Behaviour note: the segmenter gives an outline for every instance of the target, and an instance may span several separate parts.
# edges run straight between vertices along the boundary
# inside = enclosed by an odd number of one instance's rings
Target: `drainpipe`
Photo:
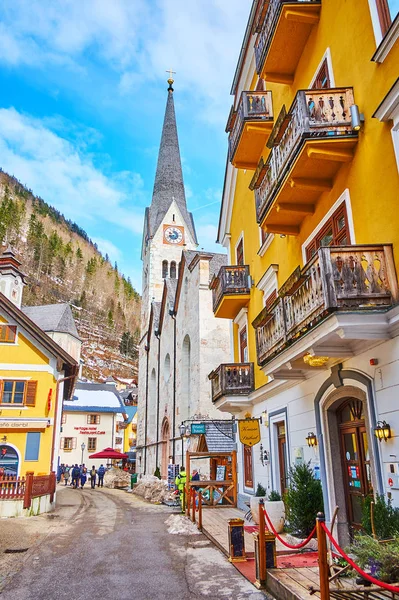
[[[157,406],[156,429],[156,457],[155,466],[157,469],[158,465],[159,443],[159,420],[160,398],[160,346],[161,342],[159,330],[155,334],[158,340],[158,367],[157,396]]]
[[[50,471],[54,470],[53,469],[53,463],[54,459],[55,447],[56,435],[58,430],[59,424],[57,423],[57,419],[59,400],[59,388],[60,384],[64,382],[72,379],[76,379],[77,375],[77,371],[74,374],[69,376],[58,379],[56,383],[56,395],[55,406],[54,417],[53,432],[51,452],[50,467]]]
[[[144,465],[143,469],[144,471],[144,475],[146,475],[147,453],[147,434],[148,424],[147,426],[148,420],[148,380],[149,358],[149,346],[145,344],[144,348],[146,353],[146,374],[145,397],[145,421],[144,444]]]
[[[176,315],[174,311],[170,309],[169,313],[174,321],[174,339],[173,344],[174,348],[173,365],[173,403],[172,426],[172,463],[175,464],[175,452],[176,420],[176,350],[177,346],[176,323]]]

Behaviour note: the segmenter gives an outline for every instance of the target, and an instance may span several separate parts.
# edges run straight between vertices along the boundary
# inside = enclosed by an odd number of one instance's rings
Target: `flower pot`
[[[250,499],[250,508],[252,516],[252,518],[255,524],[259,524],[259,499],[263,499],[265,503],[267,497],[251,496]]]
[[[285,519],[285,509],[284,502],[281,500],[277,501],[265,501],[265,509],[272,524],[277,533],[282,533],[283,531]]]

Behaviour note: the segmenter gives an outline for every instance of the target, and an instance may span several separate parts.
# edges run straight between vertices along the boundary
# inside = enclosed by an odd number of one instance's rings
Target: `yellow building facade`
[[[222,365],[212,381],[214,403],[222,412],[262,417],[262,452],[241,447],[240,491],[244,496],[254,493],[257,482],[284,493],[288,483],[290,466],[309,459],[318,477],[321,473],[327,517],[337,502],[344,506],[338,527],[342,537],[359,524],[361,497],[369,489],[386,494],[399,505],[399,464],[392,456],[399,453],[399,413],[395,410],[394,394],[387,389],[399,383],[389,367],[398,360],[399,343],[395,326],[398,300],[399,244],[399,218],[397,211],[399,196],[399,56],[397,3],[390,0],[321,0],[289,2],[254,0],[232,86],[233,106],[228,119],[229,151],[217,241],[228,248],[229,263],[212,282],[215,315],[232,320],[234,364]],[[374,431],[389,421],[390,437],[379,444]],[[342,468],[332,464],[335,453],[342,455]],[[315,434],[316,446],[308,447],[309,432]],[[362,450],[355,453],[353,439]]]
[[[32,471],[37,475],[57,471],[58,452],[63,398],[70,398],[78,371],[78,363],[20,310],[23,282],[23,276],[19,269],[19,263],[10,251],[0,256],[0,282],[4,293],[0,294],[0,471],[3,475],[24,476],[28,471]],[[9,293],[14,289],[18,290],[16,294]]]

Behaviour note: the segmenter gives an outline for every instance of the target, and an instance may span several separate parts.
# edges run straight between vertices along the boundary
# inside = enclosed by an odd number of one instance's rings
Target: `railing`
[[[209,507],[224,506],[235,506],[235,484],[233,480],[219,481],[214,480],[202,481],[187,481],[186,492],[187,501],[186,506],[186,514],[189,515],[191,500],[192,496],[190,490],[193,488],[200,488],[202,504]]]
[[[233,265],[231,266],[223,266],[221,267],[217,276],[211,285],[213,293],[213,311],[215,312],[224,295],[245,294],[250,294],[249,271],[249,265]]]
[[[282,122],[280,131],[276,132],[275,139],[279,141],[272,149],[266,164],[263,179],[255,185],[255,196],[257,216],[258,220],[266,213],[271,204],[274,194],[278,189],[286,174],[287,168],[299,151],[305,140],[312,138],[346,136],[350,135],[356,137],[357,133],[352,130],[350,111],[350,106],[354,103],[353,88],[336,88],[325,90],[299,90],[286,117]]]
[[[268,311],[263,310],[253,323],[256,333],[258,364],[262,365],[317,324],[332,311],[354,310],[358,311],[375,310],[379,308],[389,306],[398,301],[398,288],[393,258],[392,245],[367,245],[360,246],[326,247],[320,248],[315,256],[306,264],[302,270],[298,269],[279,292],[279,297]]]
[[[18,478],[15,476],[4,475],[6,476],[0,476],[0,500],[16,499],[24,497],[25,489],[25,485],[26,481],[25,478]]]
[[[38,497],[46,495],[50,495],[50,502],[53,502],[56,485],[56,479],[55,472],[51,472],[49,475],[39,476],[34,476],[33,472],[26,472],[26,478],[18,478],[14,476],[0,476],[0,500],[13,500],[24,499],[24,509],[30,508],[31,504],[32,498]]]
[[[270,91],[263,92],[257,91],[243,91],[239,103],[236,116],[232,130],[229,136],[229,159],[232,160],[236,151],[244,126],[245,121],[264,121],[273,120],[272,95]]]
[[[212,387],[212,400],[215,401],[220,397],[224,395],[237,395],[244,396],[250,394],[254,389],[254,367],[253,363],[233,363],[229,364],[222,364],[209,375]]]
[[[260,74],[262,70],[266,55],[272,39],[275,27],[277,23],[284,0],[269,0],[268,7],[263,18],[263,8],[260,12],[262,23],[261,29],[255,44],[255,57],[257,74]],[[321,0],[290,0],[290,3],[301,2],[311,3],[311,2],[320,4]],[[263,5],[266,1],[268,0],[264,0]]]

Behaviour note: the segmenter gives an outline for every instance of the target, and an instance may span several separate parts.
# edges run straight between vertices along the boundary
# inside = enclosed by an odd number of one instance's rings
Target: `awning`
[[[109,447],[99,452],[89,455],[90,460],[91,459],[108,459],[119,460],[128,458],[128,455],[117,451],[112,448]]]

